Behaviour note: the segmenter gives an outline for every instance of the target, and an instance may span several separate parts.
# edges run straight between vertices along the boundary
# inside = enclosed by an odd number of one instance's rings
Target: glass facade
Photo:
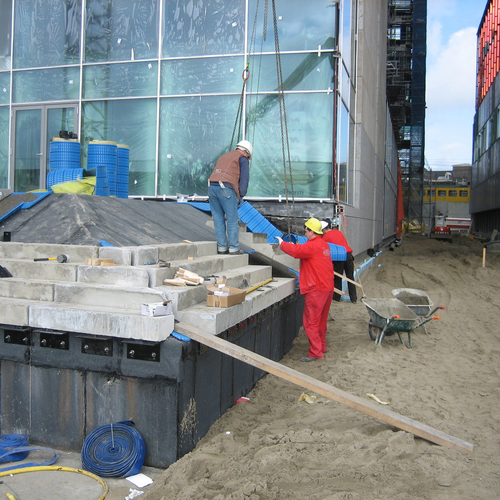
[[[327,0],[276,0],[276,18],[271,3],[254,0],[28,0],[0,2],[0,187],[18,186],[24,189],[42,187],[46,167],[49,136],[59,125],[77,133],[81,143],[84,168],[89,140],[108,140],[130,146],[130,196],[165,197],[207,193],[207,180],[218,157],[244,137],[254,145],[248,198],[277,198],[285,196],[292,178],[294,198],[331,199],[338,190],[340,200],[349,202],[352,177],[350,90],[355,57],[351,44],[351,20],[356,9],[356,0],[331,1]],[[39,138],[30,158],[20,157],[28,137]],[[71,109],[75,119],[59,119],[60,109]],[[284,149],[289,149],[289,166],[284,160]],[[46,109],[57,106],[53,119]],[[275,57],[278,48],[282,58]],[[242,117],[237,113],[242,104]]]

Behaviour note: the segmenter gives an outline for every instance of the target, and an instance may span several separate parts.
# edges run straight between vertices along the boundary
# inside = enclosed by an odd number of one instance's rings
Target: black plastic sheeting
[[[78,245],[100,245],[101,240],[114,246],[125,246],[146,245],[162,243],[178,243],[184,240],[197,241],[216,241],[214,229],[205,224],[211,219],[210,215],[194,208],[185,203],[148,201],[61,193],[53,193],[27,210],[19,210],[3,221],[0,231],[11,231],[11,241],[31,243],[48,243]]]

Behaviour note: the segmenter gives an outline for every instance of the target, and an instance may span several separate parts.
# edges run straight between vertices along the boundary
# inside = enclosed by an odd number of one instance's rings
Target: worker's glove
[[[282,245],[280,244],[284,241],[283,240],[281,237],[277,236],[274,238],[277,239],[280,246]]]

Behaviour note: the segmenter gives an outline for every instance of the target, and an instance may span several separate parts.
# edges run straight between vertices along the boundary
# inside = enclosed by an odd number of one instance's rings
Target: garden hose
[[[107,483],[100,478],[96,475],[84,470],[71,468],[67,467],[53,466],[40,466],[34,467],[21,468],[4,472],[0,472],[0,477],[3,477],[27,472],[50,471],[57,471],[72,472],[85,475],[97,481],[102,485],[104,489],[104,494],[96,500],[104,500],[109,490]],[[7,497],[11,500],[16,500],[10,493],[7,493]]]

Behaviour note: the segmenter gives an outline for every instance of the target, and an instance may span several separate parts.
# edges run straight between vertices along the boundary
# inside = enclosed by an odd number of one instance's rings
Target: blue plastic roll
[[[51,186],[64,182],[77,180],[83,178],[83,173],[84,169],[80,168],[67,168],[65,169],[58,169],[49,171],[47,175],[47,189],[51,189]]]
[[[9,452],[13,449],[28,446],[28,436],[20,434],[9,434],[0,436],[0,457]],[[0,463],[11,461],[20,461],[25,459],[28,455],[29,451],[12,454],[0,459]]]
[[[80,143],[76,141],[53,140],[50,144],[49,151],[49,169],[54,170],[62,168],[80,168]]]
[[[81,454],[83,469],[102,477],[127,477],[139,473],[144,462],[145,454],[145,443],[140,433],[133,427],[134,421],[124,421],[99,427],[90,433],[84,442]]]

